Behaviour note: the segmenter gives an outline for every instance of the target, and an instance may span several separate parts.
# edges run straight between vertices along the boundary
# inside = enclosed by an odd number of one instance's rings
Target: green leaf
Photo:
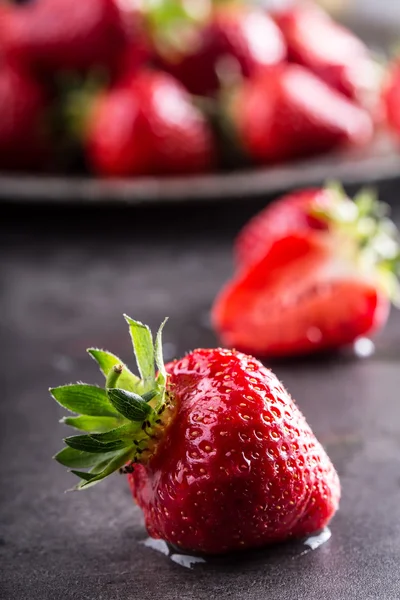
[[[150,30],[152,39],[157,49],[159,54],[173,57],[180,56],[181,53],[187,52],[188,47],[192,47],[198,36],[198,30],[203,22],[204,23],[209,19],[211,7],[215,3],[202,2],[192,3],[186,3],[181,0],[159,0],[158,2],[146,2],[146,21]]]
[[[110,371],[114,366],[118,364],[122,364],[122,361],[115,355],[107,351],[102,350],[94,348],[88,348],[87,351],[92,358],[97,362],[103,374],[107,377]]]
[[[158,393],[158,391],[156,390],[152,390],[150,391],[145,393],[141,396],[143,400],[147,403],[149,403]]]
[[[92,453],[103,453],[118,450],[126,447],[128,442],[119,439],[114,441],[102,442],[89,435],[79,435],[65,438],[64,441],[68,446],[74,449]]]
[[[63,407],[73,412],[91,416],[118,416],[115,410],[108,400],[105,390],[96,386],[85,384],[72,384],[55,388],[50,388],[50,392],[54,399]]]
[[[121,423],[122,418],[112,417],[102,417],[80,416],[75,417],[64,417],[61,421],[62,423],[80,430],[95,433],[102,433],[118,427]]]
[[[101,460],[105,460],[109,461],[115,453],[115,451],[110,453],[104,453],[104,455],[94,454],[69,447],[65,447],[53,457],[55,460],[64,466],[72,468],[89,468],[95,466]]]
[[[119,455],[119,451],[118,453],[114,453],[110,455],[105,459],[99,461],[95,465],[89,472],[83,471],[79,471],[71,468],[71,472],[85,481],[90,481],[95,478],[97,474],[102,472],[109,464],[111,459]]]
[[[154,350],[152,337],[150,328],[138,321],[135,321],[128,316],[124,315],[129,327],[139,372],[144,384],[144,392],[154,385],[155,376],[154,355]]]
[[[111,459],[118,455],[121,451],[116,451],[118,452],[115,452],[110,455],[103,455],[107,457],[105,459],[101,459],[92,469],[91,467],[90,473],[92,474],[96,474],[101,472],[107,466]]]
[[[326,190],[330,190],[336,194],[341,198],[347,197],[347,195],[342,183],[340,181],[336,180],[331,180],[326,182],[325,186],[324,186]]]
[[[364,187],[355,195],[353,200],[357,207],[358,211],[358,218],[374,215],[375,216],[382,216],[384,215],[376,215],[376,211],[379,211],[381,206],[387,206],[380,202],[379,202],[377,190],[369,187]]]
[[[152,412],[152,409],[141,396],[132,392],[116,388],[114,389],[108,389],[107,393],[111,403],[123,416],[133,421],[143,422]]]
[[[165,383],[166,378],[167,374],[165,368],[163,356],[162,341],[162,335],[163,329],[168,319],[167,317],[160,326],[156,336],[155,347],[155,360],[159,371],[159,375],[161,374]]]
[[[89,348],[87,351],[89,354],[98,364],[105,377],[109,376],[110,371],[115,365],[122,364],[124,365],[123,372],[119,378],[119,382],[118,384],[121,388],[138,393],[142,390],[142,383],[140,379],[129,370],[117,356],[109,352],[102,350],[93,348]]]
[[[78,485],[77,489],[83,489],[100,481],[117,470],[122,467],[133,458],[135,451],[136,450],[132,447],[126,448],[120,452],[114,457],[110,461],[104,469],[89,480],[86,473],[86,481],[82,482]]]
[[[89,481],[95,477],[96,477],[96,474],[94,474],[86,472],[74,470],[72,468],[71,473],[72,473],[76,475],[82,479],[86,481]]]
[[[159,371],[157,377],[157,381],[159,393],[158,399],[154,408],[157,412],[163,405],[165,400],[165,386],[167,378],[167,374],[164,363],[162,347],[162,334],[163,328],[165,324],[168,319],[166,318],[161,325],[157,333],[155,347],[155,357],[157,366]]]
[[[113,442],[114,441],[127,439],[132,443],[134,432],[135,434],[140,427],[135,423],[129,422],[119,427],[115,428],[103,433],[95,434],[91,434],[90,437],[96,441],[103,443]]]

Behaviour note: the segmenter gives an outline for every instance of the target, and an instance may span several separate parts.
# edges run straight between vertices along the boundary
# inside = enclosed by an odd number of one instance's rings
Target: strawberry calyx
[[[332,183],[326,187],[331,197],[331,202],[313,206],[308,215],[327,223],[330,233],[336,233],[342,249],[351,255],[361,272],[376,275],[379,285],[395,305],[400,306],[400,236],[397,227],[389,217],[390,206],[378,200],[376,191],[369,188],[363,188],[356,195],[353,200],[348,197],[340,184]]]
[[[188,49],[195,49],[199,42],[200,30],[210,17],[212,6],[212,2],[185,2],[181,0],[159,0],[155,2],[151,0],[142,0],[142,7],[147,27],[154,44],[160,55],[172,62],[180,60],[180,56],[186,53]]]
[[[65,447],[53,457],[58,461],[81,479],[75,489],[80,490],[95,484],[114,472],[120,470],[124,472],[132,471],[134,463],[146,463],[155,451],[172,416],[173,407],[166,391],[167,374],[165,369],[162,352],[162,331],[166,320],[161,324],[154,343],[149,327],[124,315],[129,327],[140,377],[135,375],[122,363],[118,357],[106,351],[89,347],[88,352],[98,364],[106,379],[104,388],[82,383],[72,384],[50,389],[51,396],[62,406],[77,415],[62,418],[61,422],[86,433],[65,438]]]
[[[64,130],[57,133],[79,143],[84,139],[88,121],[92,108],[94,102],[99,95],[107,89],[110,79],[106,71],[100,68],[93,68],[90,73],[84,76],[78,73],[72,72],[63,72],[57,75],[55,83],[59,99],[56,105],[54,119],[57,126],[61,123]]]

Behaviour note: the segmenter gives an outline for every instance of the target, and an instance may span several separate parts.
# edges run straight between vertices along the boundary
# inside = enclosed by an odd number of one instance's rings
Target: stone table
[[[57,422],[63,413],[50,398],[46,388],[78,380],[101,383],[101,375],[84,350],[89,346],[106,347],[127,361],[132,360],[129,336],[121,313],[125,312],[156,328],[165,315],[171,317],[164,334],[166,359],[199,346],[214,346],[217,342],[209,324],[208,312],[213,298],[231,270],[231,243],[240,225],[262,205],[251,201],[211,206],[161,207],[131,210],[16,207],[4,215],[0,226],[1,319],[0,323],[2,396],[0,402],[1,453],[0,486],[0,599],[5,600],[155,600],[210,600],[216,598],[250,600],[305,600],[317,598],[394,600],[400,598],[400,313],[393,311],[388,327],[376,340],[376,353],[365,359],[352,354],[277,363],[272,366],[296,399],[338,469],[344,489],[341,507],[331,526],[332,538],[314,552],[302,544],[275,547],[252,555],[208,561],[189,570],[141,543],[146,537],[140,512],[133,504],[124,477],[117,475],[86,493],[63,494],[75,479],[50,458],[59,448],[68,429]],[[398,185],[381,186],[385,200],[398,201]],[[393,213],[400,224],[400,205]]]

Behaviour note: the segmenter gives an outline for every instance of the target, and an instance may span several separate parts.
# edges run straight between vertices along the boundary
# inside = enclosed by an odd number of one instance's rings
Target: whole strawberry
[[[281,161],[318,154],[340,148],[355,146],[363,146],[371,140],[373,133],[373,125],[370,115],[364,110],[330,87],[306,69],[297,65],[286,65],[265,76],[246,82],[229,101],[227,113],[238,140],[251,157],[261,163]]]
[[[89,350],[106,376],[106,389],[80,384],[51,389],[52,395],[61,405],[81,416],[64,418],[64,422],[88,433],[66,438],[67,447],[54,457],[81,478],[78,489],[83,489],[96,483],[118,469],[127,472],[134,497],[142,509],[149,534],[186,550],[214,554],[259,547],[274,542],[305,536],[324,527],[339,507],[340,485],[336,471],[299,410],[275,375],[255,359],[235,351],[219,349],[199,349],[163,367],[160,329],[154,348],[149,328],[127,317],[141,377],[137,378],[115,356],[100,350]],[[154,360],[158,367],[158,375],[154,369]],[[90,468],[89,472],[75,469]]]
[[[115,67],[122,51],[125,47],[127,35],[125,24],[115,0],[87,0],[83,1],[59,0],[36,0],[27,4],[8,7],[2,11],[0,21],[0,37],[4,51],[9,60],[46,72],[52,72],[60,70],[85,70],[95,67]]]
[[[360,337],[372,335],[385,325],[389,313],[391,300],[398,302],[399,292],[397,280],[400,264],[398,233],[393,223],[382,212],[384,208],[369,191],[363,191],[352,201],[339,189],[311,190],[285,197],[269,207],[245,227],[238,238],[237,253],[240,270],[224,288],[216,300],[213,309],[213,322],[224,343],[262,356],[286,356],[334,349],[351,344]]]
[[[84,142],[88,162],[96,173],[103,176],[119,176],[188,173],[206,171],[212,167],[214,160],[214,143],[211,129],[200,111],[193,105],[187,91],[171,76],[166,73],[145,71],[135,76],[124,79],[122,84],[114,87],[99,95],[90,107],[86,128],[84,128]]]
[[[288,47],[288,59],[304,66],[312,71],[335,89],[363,105],[370,105],[379,88],[380,69],[372,58],[368,49],[365,45],[355,34],[336,22],[325,12],[314,4],[309,2],[301,2],[276,12],[274,17],[282,32]]]
[[[25,72],[12,66],[2,64],[0,68],[0,168],[4,170],[25,169],[37,169],[43,167],[49,148],[45,132],[45,113],[47,106],[46,95],[40,86]]]
[[[239,77],[250,78],[282,62],[286,56],[286,47],[281,33],[271,18],[258,9],[228,4],[215,9],[207,23],[194,32],[192,40],[185,45],[185,49],[161,57],[161,66],[181,81],[192,94],[206,96],[215,94],[225,84],[229,85]]]

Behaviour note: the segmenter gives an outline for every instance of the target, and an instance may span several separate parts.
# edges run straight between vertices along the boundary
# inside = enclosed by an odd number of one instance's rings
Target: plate
[[[388,140],[377,140],[367,150],[330,155],[280,166],[197,176],[186,176],[170,178],[148,178],[101,180],[88,177],[50,177],[28,176],[20,177],[0,175],[0,201],[7,202],[97,204],[121,203],[134,205],[165,202],[174,203],[193,201],[211,202],[220,200],[253,198],[276,194],[298,187],[320,185],[329,180],[339,180],[345,184],[365,184],[397,178],[400,174],[400,154]]]

